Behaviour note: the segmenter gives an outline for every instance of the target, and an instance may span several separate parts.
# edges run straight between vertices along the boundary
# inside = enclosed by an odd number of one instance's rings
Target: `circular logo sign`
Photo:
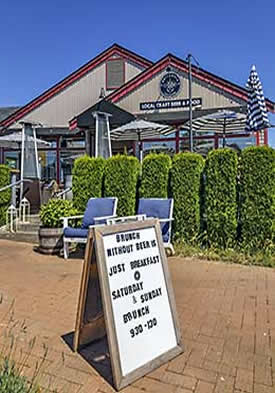
[[[169,72],[163,76],[160,82],[160,88],[161,94],[165,97],[172,97],[178,94],[179,91],[181,86],[181,82],[180,79],[176,73],[172,72]]]

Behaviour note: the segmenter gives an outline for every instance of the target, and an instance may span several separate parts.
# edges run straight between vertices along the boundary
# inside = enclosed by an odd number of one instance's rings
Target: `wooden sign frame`
[[[98,285],[98,274],[96,260],[95,250],[94,248],[95,244],[93,231],[91,229],[88,234],[81,280],[80,286],[76,320],[75,330],[73,344],[74,351],[77,351],[81,347],[87,345],[92,342],[105,336],[106,334],[103,310],[100,306],[99,309],[90,319],[85,315],[85,311],[89,305],[89,300],[93,300],[96,302],[101,301],[101,294]],[[89,294],[89,287],[93,287],[93,293]]]
[[[112,370],[113,374],[114,384],[117,390],[119,390],[128,385],[135,380],[143,376],[183,352],[180,329],[177,316],[175,300],[166,258],[159,221],[156,219],[150,219],[148,220],[135,222],[116,225],[98,227],[93,229],[93,234],[95,242],[95,246],[97,266],[99,277],[106,328],[109,347]],[[111,300],[111,296],[108,277],[107,265],[105,255],[103,237],[107,235],[136,230],[146,229],[144,228],[155,228],[158,245],[164,276],[173,323],[176,340],[176,346],[145,364],[124,376],[122,372],[117,335]]]

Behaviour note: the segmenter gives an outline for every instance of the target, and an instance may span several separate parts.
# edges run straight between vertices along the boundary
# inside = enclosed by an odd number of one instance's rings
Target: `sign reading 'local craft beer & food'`
[[[180,332],[176,313],[175,302],[158,220],[152,219],[140,222],[107,226],[96,228],[94,232],[97,266],[103,306],[115,387],[119,389],[127,385],[136,379],[144,375],[182,352]]]

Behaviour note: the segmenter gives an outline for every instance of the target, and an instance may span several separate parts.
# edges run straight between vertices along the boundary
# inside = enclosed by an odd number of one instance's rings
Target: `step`
[[[39,222],[38,224],[36,223],[19,223],[17,229],[18,227],[18,231],[23,232],[38,232],[40,226]]]
[[[38,215],[31,215],[27,217],[28,224],[29,223],[36,224],[40,224],[41,220],[40,221],[40,216]]]
[[[38,244],[39,242],[38,232],[28,232],[24,231],[24,232],[19,231],[15,233],[11,233],[6,231],[0,231],[0,239],[5,240],[9,240],[19,242],[24,242],[34,244]]]

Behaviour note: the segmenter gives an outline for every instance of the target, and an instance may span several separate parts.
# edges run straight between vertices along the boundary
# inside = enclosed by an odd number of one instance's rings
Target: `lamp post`
[[[200,66],[198,62],[195,57],[191,54],[188,54],[187,57],[188,67],[188,71],[189,91],[189,127],[190,125],[189,134],[189,144],[190,152],[193,152],[194,148],[194,142],[193,137],[194,137],[193,133],[192,124],[193,119],[192,112],[192,59],[194,60],[198,67],[199,66]]]
[[[187,57],[188,63],[188,72],[189,90],[189,144],[190,152],[193,152],[193,139],[192,120],[192,62],[191,64],[192,55],[190,54],[189,53]]]

